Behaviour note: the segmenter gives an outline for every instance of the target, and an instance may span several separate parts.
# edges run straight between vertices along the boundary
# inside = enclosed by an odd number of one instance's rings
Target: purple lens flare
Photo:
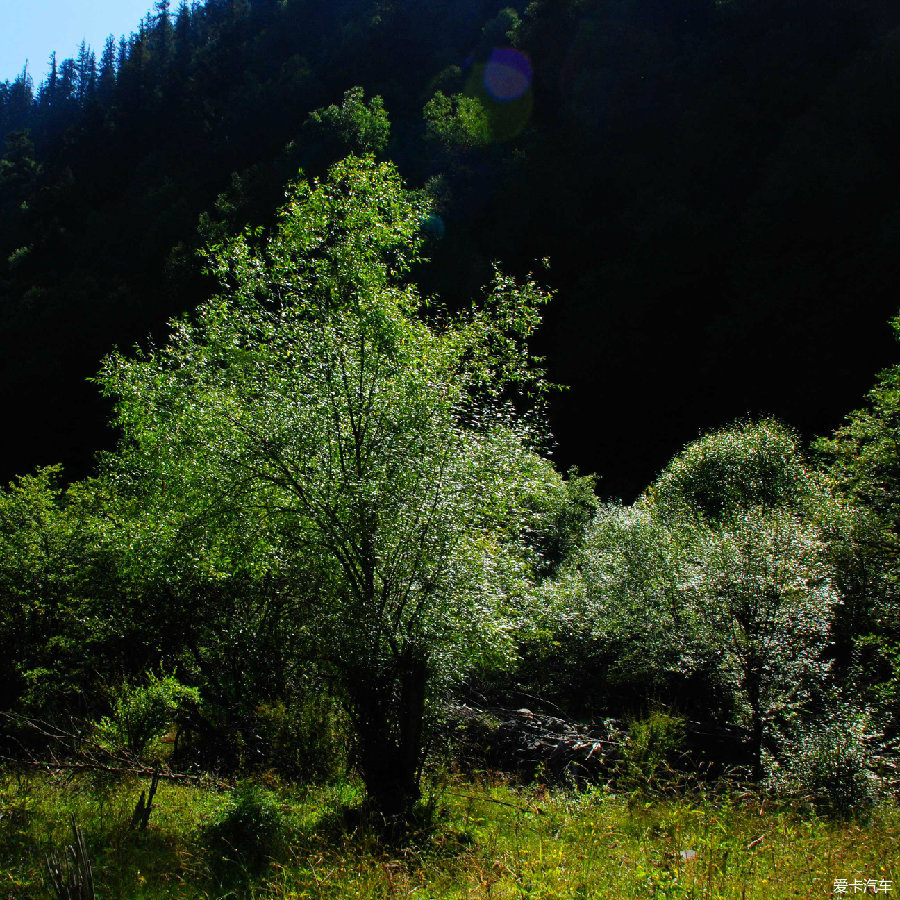
[[[516,100],[523,96],[531,86],[533,73],[531,63],[523,53],[511,48],[497,48],[491,54],[484,71],[484,86],[493,98],[502,102]]]

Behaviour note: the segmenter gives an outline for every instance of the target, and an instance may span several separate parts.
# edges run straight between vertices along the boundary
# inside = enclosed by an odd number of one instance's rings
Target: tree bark
[[[414,803],[420,798],[419,771],[422,758],[427,667],[424,659],[412,652],[406,650],[391,672],[379,678],[360,672],[353,680],[350,691],[357,731],[359,768],[372,806],[387,819],[394,820],[408,816]]]
[[[751,721],[752,778],[760,783],[765,775],[762,763],[762,749],[764,737],[764,728],[761,695],[761,678],[759,670],[755,665],[750,665],[745,672],[745,689],[750,707]]]

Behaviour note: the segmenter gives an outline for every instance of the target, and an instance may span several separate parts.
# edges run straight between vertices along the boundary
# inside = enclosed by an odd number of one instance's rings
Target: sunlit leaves
[[[280,584],[280,595],[312,628],[317,659],[348,687],[361,722],[375,713],[360,699],[384,678],[387,693],[374,707],[393,704],[393,683],[421,665],[432,685],[462,672],[480,658],[510,650],[511,632],[535,564],[530,534],[542,481],[560,488],[551,466],[536,455],[544,431],[534,413],[545,391],[543,375],[527,346],[548,296],[530,279],[521,284],[498,272],[484,301],[461,314],[430,323],[421,297],[403,280],[418,258],[428,202],[405,190],[394,167],[351,157],[333,168],[324,181],[294,184],[272,233],[249,232],[209,252],[210,269],[222,282],[222,293],[189,319],[175,322],[167,345],[133,357],[111,356],[99,378],[124,436],[117,453],[108,458],[108,472],[129,504],[127,529],[142,561],[170,588],[196,590],[196,579],[269,578]]]
[[[346,148],[355,153],[380,152],[386,148],[390,135],[390,123],[381,97],[376,95],[366,104],[363,87],[356,86],[345,92],[340,106],[334,105],[313,111],[308,120],[310,125],[339,138]]]
[[[660,684],[675,677],[706,680],[711,691],[730,698],[733,717],[749,729],[756,757],[777,737],[823,688],[828,668],[824,655],[839,600],[834,564],[826,539],[842,521],[842,512],[804,461],[795,438],[775,422],[739,424],[701,438],[673,459],[654,484],[633,507],[603,506],[593,522],[577,564],[583,587],[576,603],[599,645],[616,649],[613,667],[622,677]]]

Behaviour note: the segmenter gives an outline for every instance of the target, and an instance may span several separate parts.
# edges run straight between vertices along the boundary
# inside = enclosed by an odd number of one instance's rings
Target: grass
[[[194,900],[230,897],[288,900],[403,897],[430,900],[457,898],[527,898],[538,900],[658,898],[818,898],[832,896],[835,879],[892,882],[893,892],[900,892],[900,811],[893,805],[879,808],[864,822],[833,822],[753,798],[712,797],[652,800],[612,795],[599,789],[583,792],[520,788],[498,780],[445,779],[432,785],[421,828],[399,845],[387,844],[355,814],[361,794],[353,783],[307,790],[264,779],[265,795],[279,808],[283,838],[275,855],[252,873],[236,858],[211,850],[204,837],[230,797],[210,787],[161,783],[147,833],[132,832],[127,825],[143,784],[136,781],[6,774],[0,782],[0,899],[29,900],[48,897],[40,871],[44,853],[67,842],[70,813],[84,830],[100,900],[132,898]]]

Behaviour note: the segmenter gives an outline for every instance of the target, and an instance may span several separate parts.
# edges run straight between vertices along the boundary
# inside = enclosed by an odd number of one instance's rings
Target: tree
[[[647,507],[666,527],[687,535],[687,562],[679,573],[681,601],[691,631],[716,680],[733,695],[737,717],[750,729],[755,776],[762,776],[764,751],[777,749],[778,738],[810,695],[810,687],[822,686],[827,667],[823,657],[838,600],[834,567],[824,538],[839,513],[825,486],[804,459],[794,434],[774,420],[738,424],[703,436],[674,458],[646,494]]]
[[[822,504],[822,491],[813,471],[803,459],[796,436],[787,428],[773,419],[738,424],[708,433],[675,456],[647,492],[647,498],[660,513],[689,519],[709,525],[724,524],[753,507],[780,508],[809,513]]]
[[[34,190],[42,170],[35,158],[35,148],[27,132],[13,132],[7,135],[5,156],[0,159],[0,200],[9,206],[18,205]]]
[[[93,523],[102,505],[101,495],[90,481],[63,488],[60,467],[49,467],[20,478],[0,491],[0,639],[7,651],[0,666],[0,711],[36,712],[49,721],[59,713],[83,712],[92,687],[120,662],[110,632],[123,633],[121,610],[103,615],[104,602],[114,597],[113,604],[121,604],[121,592],[109,589],[108,566],[93,535]],[[107,627],[118,617],[115,628]]]
[[[239,572],[276,581],[318,663],[343,698],[355,728],[359,767],[373,804],[387,816],[405,812],[417,795],[427,706],[441,686],[490,655],[506,652],[530,563],[527,533],[535,498],[554,477],[551,466],[535,452],[542,435],[539,415],[520,412],[528,398],[539,411],[545,385],[526,344],[547,296],[530,280],[521,285],[498,273],[483,303],[460,315],[427,314],[426,303],[404,279],[419,256],[421,226],[428,213],[428,201],[405,191],[393,166],[351,157],[333,168],[324,182],[295,184],[275,230],[263,243],[253,231],[210,250],[210,265],[224,292],[199,310],[195,320],[178,321],[167,344],[136,357],[112,356],[99,376],[104,392],[115,400],[115,421],[124,438],[107,466],[121,494],[132,498],[147,545],[178,546],[167,578],[226,581]]]
[[[100,61],[97,85],[98,94],[103,101],[108,102],[112,99],[115,89],[117,75],[116,68],[116,41],[113,35],[109,35],[106,39]]]
[[[895,365],[880,373],[873,388],[868,393],[866,406],[849,414],[844,425],[837,429],[831,439],[821,439],[816,447],[831,462],[831,474],[844,492],[875,513],[885,528],[884,540],[896,549],[900,536],[900,454],[898,440],[900,436],[900,365]],[[900,338],[900,316],[891,322],[896,333]]]
[[[638,684],[645,690],[657,691],[675,674],[687,667],[696,668],[691,657],[692,643],[681,594],[685,537],[674,529],[668,529],[646,508],[606,504],[598,510],[576,562],[582,581],[583,596],[575,607],[577,622],[585,626],[595,652],[608,659],[608,676],[620,692]]]
[[[174,27],[170,10],[170,0],[157,0],[154,8],[155,18],[150,33],[150,48],[157,71],[163,76],[167,73],[174,47]]]
[[[437,91],[425,105],[423,113],[426,124],[426,139],[439,143],[447,155],[464,155],[488,145],[491,140],[490,123],[483,105],[477,97],[471,97],[460,94],[448,97],[441,91]]]
[[[783,737],[796,725],[796,717],[823,686],[829,663],[824,657],[835,607],[839,601],[824,545],[815,527],[782,509],[769,510],[757,507],[742,514],[725,527],[698,530],[690,580],[683,585],[685,614],[691,619],[689,627],[714,660],[717,678],[734,693],[739,720],[749,728],[755,778],[763,777],[766,752],[778,758]]]
[[[376,94],[367,104],[365,100],[364,88],[357,86],[345,92],[340,106],[334,105],[313,111],[309,117],[308,123],[332,138],[337,138],[343,146],[344,152],[349,151],[353,153],[384,152],[390,137],[390,123],[382,98]]]
[[[483,27],[479,51],[488,52],[494,48],[500,46],[514,45],[517,32],[521,26],[521,20],[516,10],[510,6],[499,11],[496,17],[487,21]]]
[[[71,58],[66,58],[59,64],[58,81],[58,90],[59,102],[65,108],[70,109],[77,99],[78,83],[78,67],[76,61]]]
[[[867,396],[865,406],[850,413],[831,438],[820,439],[816,446],[827,465],[836,490],[854,504],[859,513],[842,544],[841,573],[846,599],[842,627],[844,641],[852,645],[849,680],[897,723],[900,719],[900,605],[898,601],[900,530],[900,364],[882,371]],[[900,337],[900,317],[893,319],[894,330]]]
[[[3,102],[0,108],[4,114],[3,124],[5,132],[27,129],[31,126],[31,116],[34,98],[34,84],[26,63],[21,73],[11,82],[4,82],[5,90],[0,93]]]
[[[55,546],[67,529],[60,527],[58,470],[46,469],[20,479],[0,492],[0,598],[0,636],[8,651],[4,656],[1,673],[0,709],[7,710],[15,706],[28,686],[30,672],[45,664],[48,638],[52,637],[60,602],[65,593],[65,580],[61,575]]]
[[[84,107],[93,98],[96,87],[98,72],[95,54],[86,43],[82,40],[77,59],[77,98],[80,106]]]
[[[40,100],[42,107],[52,108],[56,101],[56,95],[58,78],[57,63],[57,56],[56,51],[52,51],[50,58],[50,71],[40,90]]]
[[[777,757],[782,737],[797,724],[800,712],[814,712],[815,694],[823,689],[829,666],[825,652],[839,599],[835,586],[836,572],[826,539],[840,512],[801,454],[795,437],[777,422],[742,423],[704,436],[677,455],[633,508],[604,507],[596,517],[578,562],[584,596],[579,603],[600,652],[614,647],[618,677],[652,686],[683,678],[703,686],[707,702],[720,697],[728,714],[748,729],[755,776],[762,777],[767,752]]]

